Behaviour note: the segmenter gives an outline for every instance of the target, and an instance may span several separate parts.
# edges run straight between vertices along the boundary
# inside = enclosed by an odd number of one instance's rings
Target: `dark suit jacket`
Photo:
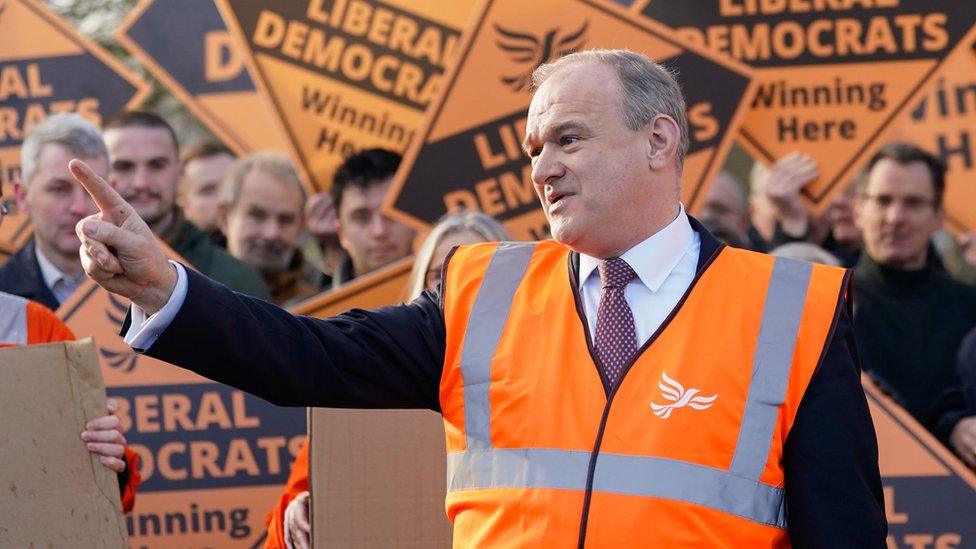
[[[52,292],[45,284],[36,255],[35,242],[31,239],[13,255],[7,261],[0,269],[0,290],[9,293],[39,302],[52,310],[56,310],[60,304]]]
[[[188,269],[188,293],[180,312],[146,353],[266,399],[278,405],[371,408],[427,408],[439,412],[439,386],[445,351],[445,324],[437,297],[427,292],[410,304],[369,311],[354,310],[326,320],[295,316],[271,304],[237,294]],[[796,547],[884,547],[887,528],[877,458],[876,436],[861,385],[848,307],[839,307],[829,342],[798,411],[784,450],[790,535]],[[693,219],[692,224],[701,236],[699,274],[722,246]]]

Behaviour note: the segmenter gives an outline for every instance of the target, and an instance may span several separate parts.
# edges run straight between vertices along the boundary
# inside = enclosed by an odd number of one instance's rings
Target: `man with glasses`
[[[954,369],[956,353],[966,332],[976,324],[976,289],[953,280],[943,269],[931,243],[932,235],[941,228],[945,215],[942,203],[945,184],[945,166],[934,156],[910,144],[894,143],[881,148],[869,162],[858,183],[858,195],[855,202],[855,222],[863,234],[863,249],[855,274],[855,335],[864,370],[883,381],[910,413],[972,466],[976,466],[976,417],[963,406]]]

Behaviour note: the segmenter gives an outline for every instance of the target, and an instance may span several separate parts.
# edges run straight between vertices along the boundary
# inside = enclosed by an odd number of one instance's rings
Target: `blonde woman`
[[[417,253],[406,294],[409,300],[415,299],[425,290],[436,291],[440,282],[442,266],[448,254],[453,247],[463,245],[484,242],[511,240],[511,236],[503,226],[493,218],[481,212],[462,211],[448,214],[438,222],[427,236]]]

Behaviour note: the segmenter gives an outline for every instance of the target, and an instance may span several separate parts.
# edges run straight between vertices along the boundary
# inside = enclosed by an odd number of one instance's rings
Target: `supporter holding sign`
[[[137,489],[141,480],[138,469],[139,465],[138,455],[127,447],[125,438],[121,433],[121,422],[116,415],[119,409],[117,401],[109,399],[107,403],[107,414],[88,422],[81,437],[89,451],[97,455],[103,465],[117,474],[123,511],[127,513],[133,509]],[[0,330],[0,347],[32,345],[74,340],[75,336],[51,310],[39,303],[19,296],[0,291],[0,317],[3,321]],[[49,118],[43,126],[35,128],[34,139],[28,138],[34,148],[40,144],[41,134],[66,123],[77,122],[74,116],[62,115]],[[0,225],[7,212],[6,208],[0,204]],[[81,126],[72,126],[77,130]]]

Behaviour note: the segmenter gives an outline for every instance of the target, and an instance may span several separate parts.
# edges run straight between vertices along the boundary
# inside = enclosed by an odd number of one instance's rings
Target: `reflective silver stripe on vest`
[[[668,499],[701,505],[774,527],[786,528],[785,491],[720,470],[690,463],[660,458],[599,453],[592,489],[597,492]],[[590,452],[549,449],[492,449],[488,450],[472,450],[448,454],[448,491],[490,488],[533,488],[585,490]]]
[[[766,465],[779,410],[785,399],[789,376],[792,369],[793,356],[806,296],[811,276],[812,264],[802,261],[777,257],[773,269],[767,292],[759,336],[754,355],[753,370],[735,452],[730,469],[732,473],[757,481]]]
[[[467,449],[490,448],[490,408],[488,398],[491,364],[503,329],[508,319],[513,297],[524,276],[536,245],[532,244],[501,242],[492,256],[470,313],[461,354],[461,364],[464,388],[465,428]]]
[[[745,410],[731,469],[726,471],[687,462],[654,457],[599,453],[594,473],[593,490],[598,492],[660,498],[696,504],[783,529],[787,527],[784,490],[757,481],[767,460],[779,407],[783,403],[812,266],[802,261],[776,258],[768,289]],[[502,244],[493,255],[472,308],[462,350],[462,363],[467,451],[447,454],[448,492],[490,488],[540,488],[585,490],[590,452],[534,448],[514,449],[494,449],[490,441],[490,408],[488,400],[491,362],[510,312],[513,297],[534,251],[534,246]]]
[[[19,345],[26,345],[28,340],[27,329],[27,300],[20,297],[0,292],[0,344]]]

